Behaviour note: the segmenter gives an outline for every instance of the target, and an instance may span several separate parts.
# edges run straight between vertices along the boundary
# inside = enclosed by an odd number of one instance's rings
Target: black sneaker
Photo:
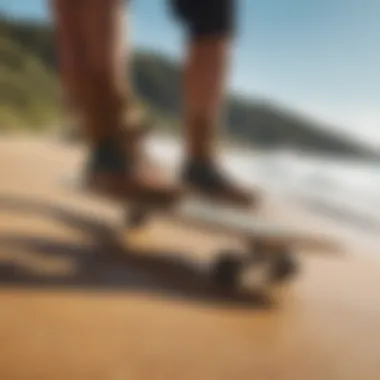
[[[212,163],[204,162],[190,162],[185,165],[182,174],[182,179],[186,186],[191,190],[204,196],[241,206],[251,206],[255,201],[252,191],[247,190],[233,183],[217,166]]]
[[[152,166],[144,165],[142,161],[143,157],[130,157],[121,146],[120,142],[116,142],[111,140],[107,140],[97,146],[91,153],[85,169],[85,180],[87,188],[96,193],[120,200],[130,200],[142,203],[147,206],[164,206],[172,204],[178,199],[181,194],[181,188],[175,184],[169,183],[162,177],[155,166],[153,171]]]

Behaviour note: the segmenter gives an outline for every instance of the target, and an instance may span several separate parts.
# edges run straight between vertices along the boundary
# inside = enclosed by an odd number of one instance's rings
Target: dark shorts
[[[229,36],[233,34],[235,30],[235,23],[236,9],[238,0],[168,0],[175,17],[183,23],[188,30],[191,36],[212,36],[214,35],[221,36],[225,35]],[[130,2],[132,0],[126,0],[126,2]]]
[[[238,0],[169,0],[173,9],[175,16],[185,24],[192,36],[226,35],[230,35],[234,33],[235,27],[236,4]]]

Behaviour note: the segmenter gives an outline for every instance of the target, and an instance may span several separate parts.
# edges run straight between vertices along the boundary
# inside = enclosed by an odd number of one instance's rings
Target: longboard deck
[[[275,246],[284,247],[300,248],[304,252],[311,250],[331,254],[340,252],[339,244],[330,237],[325,234],[317,233],[309,228],[305,228],[266,221],[259,218],[252,213],[219,202],[217,203],[205,200],[195,196],[186,196],[178,201],[174,206],[162,208],[148,208],[144,211],[149,215],[159,215],[164,218],[172,220],[178,223],[190,224],[196,227],[211,231],[220,232],[254,242],[257,241]],[[83,193],[89,194],[97,198],[111,200],[111,198],[101,194],[101,195],[86,188],[81,178],[77,176],[67,176],[64,181],[66,188]],[[141,205],[137,205],[126,198],[124,202],[119,202],[127,210],[138,210]]]

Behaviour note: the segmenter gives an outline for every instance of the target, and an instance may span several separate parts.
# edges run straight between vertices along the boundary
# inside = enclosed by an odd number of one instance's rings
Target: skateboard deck
[[[230,288],[247,284],[251,287],[287,280],[295,274],[296,262],[295,257],[297,253],[314,252],[320,252],[326,254],[335,254],[339,252],[339,245],[325,234],[319,234],[309,229],[261,220],[251,209],[242,210],[222,202],[199,197],[194,194],[189,194],[183,196],[171,206],[160,207],[149,206],[126,199],[122,201],[116,201],[123,209],[124,215],[123,233],[136,229],[145,227],[152,217],[157,216],[186,225],[191,225],[202,230],[211,232],[218,232],[241,239],[246,248],[243,256],[240,252],[218,252],[217,259],[212,269],[213,276],[220,284]],[[81,178],[77,176],[67,176],[64,181],[65,187],[74,191],[84,192],[97,198],[114,201],[112,198],[87,189]]]
[[[199,197],[193,193],[182,197],[172,205],[167,207],[153,206],[148,206],[126,199],[122,201],[117,201],[125,211],[125,229],[143,227],[150,218],[156,215],[179,223],[190,224],[201,229],[218,232],[255,242],[259,241],[264,244],[275,247],[284,245],[309,250],[318,251],[324,253],[336,253],[340,250],[338,244],[325,234],[314,232],[309,228],[293,225],[287,225],[264,220],[255,215],[254,210],[238,208],[230,205],[225,202],[215,201]],[[74,176],[67,176],[64,180],[65,187],[74,191],[86,193],[98,198],[114,201],[111,197],[93,192],[85,187],[81,178]]]

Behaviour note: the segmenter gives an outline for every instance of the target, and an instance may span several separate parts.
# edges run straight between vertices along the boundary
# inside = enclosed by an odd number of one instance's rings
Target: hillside
[[[0,131],[28,128],[38,130],[48,125],[58,114],[58,85],[54,74],[49,71],[42,61],[37,55],[33,54],[22,44],[17,40],[8,36],[0,28]]]
[[[0,21],[0,130],[9,129],[15,126],[27,126],[36,128],[42,125],[47,125],[50,120],[56,120],[59,114],[59,94],[56,73],[56,58],[51,30],[48,25],[43,25],[37,22],[18,20],[9,21],[3,16]],[[271,104],[265,104],[231,96],[227,102],[226,123],[226,133],[228,138],[253,146],[276,148],[290,145],[298,149],[336,154],[367,156],[371,154],[361,145],[339,134],[329,133],[327,127],[318,125],[311,120],[304,119],[289,111],[285,111]],[[165,57],[147,52],[136,52],[133,64],[134,82],[137,93],[153,118],[157,120],[159,125],[174,130],[179,130],[178,119],[180,104],[180,70],[178,64]]]

